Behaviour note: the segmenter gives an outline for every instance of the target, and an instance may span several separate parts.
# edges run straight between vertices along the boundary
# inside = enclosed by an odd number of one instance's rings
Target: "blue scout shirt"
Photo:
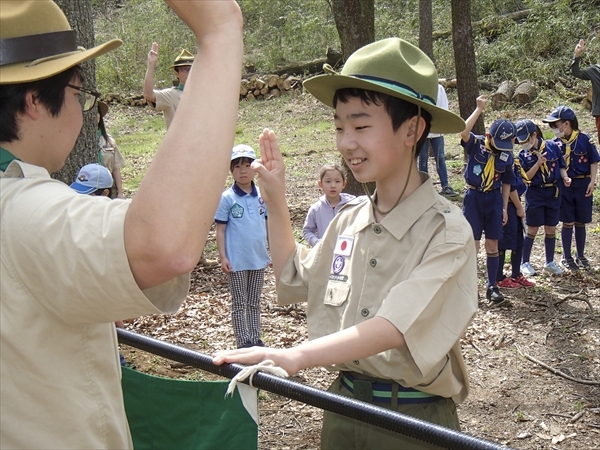
[[[511,184],[514,180],[514,173],[512,169],[514,161],[511,151],[498,151],[493,153],[486,149],[485,142],[485,136],[476,135],[471,132],[468,142],[461,142],[468,156],[467,166],[464,175],[466,181],[469,186],[480,191],[487,191],[500,189],[502,184]],[[493,181],[487,188],[484,186],[485,178],[485,168],[490,158],[494,158],[494,166]]]
[[[552,141],[556,143],[563,155],[566,163],[567,173],[570,178],[582,178],[591,174],[591,164],[598,162],[600,158],[598,151],[587,133],[582,132],[578,130],[574,130],[571,135],[570,139],[562,138],[556,138]]]
[[[521,150],[518,157],[525,172],[528,172],[537,162],[539,157],[542,153],[546,153],[546,161],[545,166],[541,166],[530,181],[530,187],[540,187],[549,184],[554,184],[561,179],[560,169],[565,167],[565,161],[559,148],[554,141],[544,141],[539,138],[538,143],[539,149]]]
[[[222,193],[221,200],[215,216],[215,222],[227,225],[225,231],[226,254],[231,264],[232,271],[257,270],[266,268],[270,261],[267,249],[267,233],[266,224],[267,212],[265,204],[256,185],[252,182],[252,191],[249,195],[241,189],[234,183],[232,187]]]

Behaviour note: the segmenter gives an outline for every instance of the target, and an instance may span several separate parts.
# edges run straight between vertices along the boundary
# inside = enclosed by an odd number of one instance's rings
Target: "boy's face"
[[[180,83],[185,85],[188,76],[192,66],[180,66],[175,69],[175,74],[178,79]]]
[[[396,180],[401,167],[414,163],[412,152],[412,146],[414,142],[414,133],[410,133],[411,123],[414,128],[416,117],[403,123],[398,130],[394,132],[391,119],[382,105],[365,104],[358,98],[351,98],[346,103],[338,102],[334,116],[336,131],[337,148],[352,171],[357,181],[364,183],[374,181],[378,183],[383,183],[387,180]]]
[[[341,173],[337,170],[329,170],[324,173],[322,179],[317,183],[322,190],[327,198],[337,199],[342,191],[346,184],[343,178]]]
[[[254,176],[254,172],[251,167],[251,163],[247,158],[242,158],[233,164],[232,175],[235,181],[238,186],[243,187],[248,187],[250,186]]]

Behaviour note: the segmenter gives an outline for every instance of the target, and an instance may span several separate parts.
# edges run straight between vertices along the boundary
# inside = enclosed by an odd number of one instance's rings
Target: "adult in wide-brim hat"
[[[52,0],[0,0],[0,84],[10,84],[31,82],[47,78],[62,72],[85,61],[99,56],[118,47],[123,43],[119,40],[112,40],[88,50],[76,45],[76,37],[64,14]]]
[[[312,77],[304,82],[304,87],[319,100],[332,108],[334,95],[338,89],[355,88],[380,92],[417,105],[432,115],[430,132],[441,133],[461,132],[465,127],[463,119],[451,112],[436,106],[438,87],[438,76],[434,64],[419,48],[399,38],[387,38],[365,46],[354,52],[348,59],[340,74],[328,69],[328,74]]]
[[[178,67],[186,66],[190,66],[193,64],[194,60],[194,55],[193,55],[188,51],[184,49],[183,49],[181,53],[179,55],[175,60],[172,66],[169,67],[172,69],[177,70]]]
[[[109,108],[108,107],[107,103],[106,103],[102,101],[98,101],[98,113],[99,113],[101,118],[103,118],[107,113]]]

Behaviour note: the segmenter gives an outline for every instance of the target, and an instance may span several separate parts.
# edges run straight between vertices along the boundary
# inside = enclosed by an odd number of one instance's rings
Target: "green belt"
[[[352,393],[356,399],[366,401],[372,403],[385,403],[392,404],[397,400],[397,404],[413,404],[434,402],[443,399],[443,397],[427,393],[411,388],[404,387],[391,380],[387,382],[364,376],[354,374],[348,371],[342,371],[340,375],[342,385]],[[358,379],[359,376],[366,379]]]

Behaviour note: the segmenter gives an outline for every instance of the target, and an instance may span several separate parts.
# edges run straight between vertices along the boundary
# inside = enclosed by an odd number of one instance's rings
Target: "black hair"
[[[247,163],[251,164],[254,160],[250,158],[246,157],[241,157],[235,159],[230,162],[230,171],[233,172],[233,167],[239,163],[243,164]]]
[[[100,118],[98,123],[98,127],[101,132],[101,133],[105,140],[106,144],[108,144],[109,143],[108,136],[103,118],[103,117],[100,113]]]
[[[72,82],[74,78],[82,78],[80,66],[75,66],[54,76],[33,82],[13,84],[0,84],[0,142],[11,142],[19,140],[19,128],[17,122],[17,116],[24,113],[26,109],[25,97],[28,92],[32,92],[38,101],[45,106],[53,117],[59,116],[64,104],[65,98],[65,90],[68,84]]]
[[[394,133],[398,130],[402,124],[418,114],[419,109],[417,105],[393,96],[375,91],[355,88],[344,88],[336,91],[333,100],[333,106],[336,107],[338,102],[346,103],[352,98],[358,98],[365,104],[369,105],[372,103],[378,106],[383,105],[391,120]],[[415,158],[417,157],[427,138],[431,125],[431,114],[427,111],[421,108],[421,117],[425,120],[425,125],[421,137],[418,141],[415,150]]]

